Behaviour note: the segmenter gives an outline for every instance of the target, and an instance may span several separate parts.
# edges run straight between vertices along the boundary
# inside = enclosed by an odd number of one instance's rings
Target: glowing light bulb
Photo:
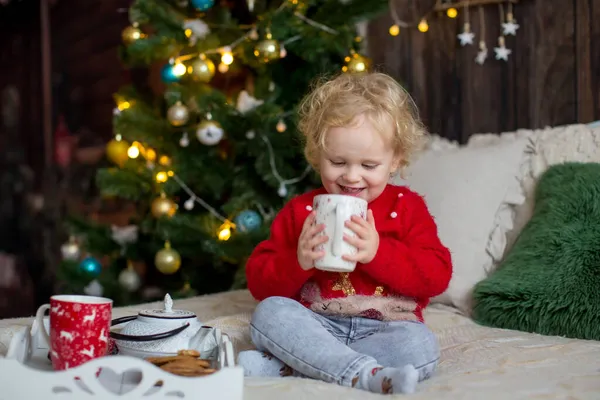
[[[165,155],[163,155],[159,157],[158,163],[161,165],[165,166],[169,166],[171,163],[171,161],[169,157]]]
[[[276,125],[276,130],[281,133],[285,131],[287,128],[287,127],[283,119],[280,119]]]
[[[418,25],[418,30],[423,33],[428,31],[429,30],[429,26],[426,20],[422,19]]]
[[[224,74],[225,73],[229,70],[229,66],[227,64],[221,63],[218,66],[218,68],[219,72]]]
[[[168,180],[168,176],[166,172],[162,171],[161,171],[156,174],[155,178],[157,182],[162,183],[166,182]]]
[[[156,160],[156,156],[157,156],[156,152],[154,149],[148,148],[145,152],[145,157],[147,160],[152,162]]]
[[[400,31],[400,27],[398,25],[394,24],[395,25],[390,26],[389,30],[389,34],[392,36],[396,36],[398,35]]]
[[[233,55],[231,49],[232,48],[226,47],[224,48],[223,49],[221,55],[221,62],[226,65],[229,65],[233,63]]]
[[[182,63],[178,61],[174,64],[173,69],[173,74],[177,76],[182,76],[186,73],[187,69],[187,67]]]
[[[137,146],[133,145],[129,147],[127,151],[127,154],[129,158],[134,159],[138,157],[140,153],[139,149]]]
[[[231,226],[229,223],[225,223],[220,226],[220,227],[218,231],[218,236],[219,240],[224,241],[228,240],[231,236]]]
[[[446,13],[449,18],[456,18],[458,14],[458,12],[456,8],[449,8]]]

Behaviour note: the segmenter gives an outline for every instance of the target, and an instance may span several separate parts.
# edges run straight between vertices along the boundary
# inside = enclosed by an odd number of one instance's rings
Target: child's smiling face
[[[391,142],[391,126],[388,135],[380,134],[364,115],[358,115],[351,125],[343,127],[333,127],[327,131],[325,139],[325,148],[320,151],[319,169],[322,182],[328,193],[349,195],[358,197],[370,202],[376,199],[384,190],[391,174],[399,167],[399,157],[395,156]]]

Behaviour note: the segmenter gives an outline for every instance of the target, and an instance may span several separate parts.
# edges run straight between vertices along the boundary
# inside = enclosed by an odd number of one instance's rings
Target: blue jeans
[[[359,317],[327,317],[313,312],[294,300],[281,297],[270,297],[259,303],[253,315],[250,327],[252,341],[259,351],[269,352],[296,371],[308,377],[351,387],[353,378],[365,367],[376,364],[386,367],[401,367],[410,364],[419,372],[419,381],[428,378],[434,371],[440,356],[439,344],[433,332],[420,322],[408,321],[395,321],[387,322]]]

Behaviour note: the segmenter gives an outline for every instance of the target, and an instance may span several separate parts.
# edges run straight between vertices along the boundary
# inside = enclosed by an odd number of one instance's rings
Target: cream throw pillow
[[[527,135],[511,134],[501,135],[478,135],[473,137],[467,146],[461,147],[436,139],[410,166],[405,180],[395,176],[393,183],[401,185],[405,184],[423,196],[437,224],[440,239],[451,251],[454,270],[448,290],[431,300],[453,306],[468,315],[471,310],[471,293],[475,284],[486,277],[504,253],[507,231],[512,229],[514,206],[524,201],[519,183],[520,172],[525,156],[524,150],[528,142]]]

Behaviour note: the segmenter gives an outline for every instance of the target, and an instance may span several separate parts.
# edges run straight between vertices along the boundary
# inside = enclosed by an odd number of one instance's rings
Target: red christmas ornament
[[[73,153],[73,138],[68,128],[63,115],[61,115],[56,129],[54,133],[54,155],[55,161],[60,167],[65,168],[71,164]]]

